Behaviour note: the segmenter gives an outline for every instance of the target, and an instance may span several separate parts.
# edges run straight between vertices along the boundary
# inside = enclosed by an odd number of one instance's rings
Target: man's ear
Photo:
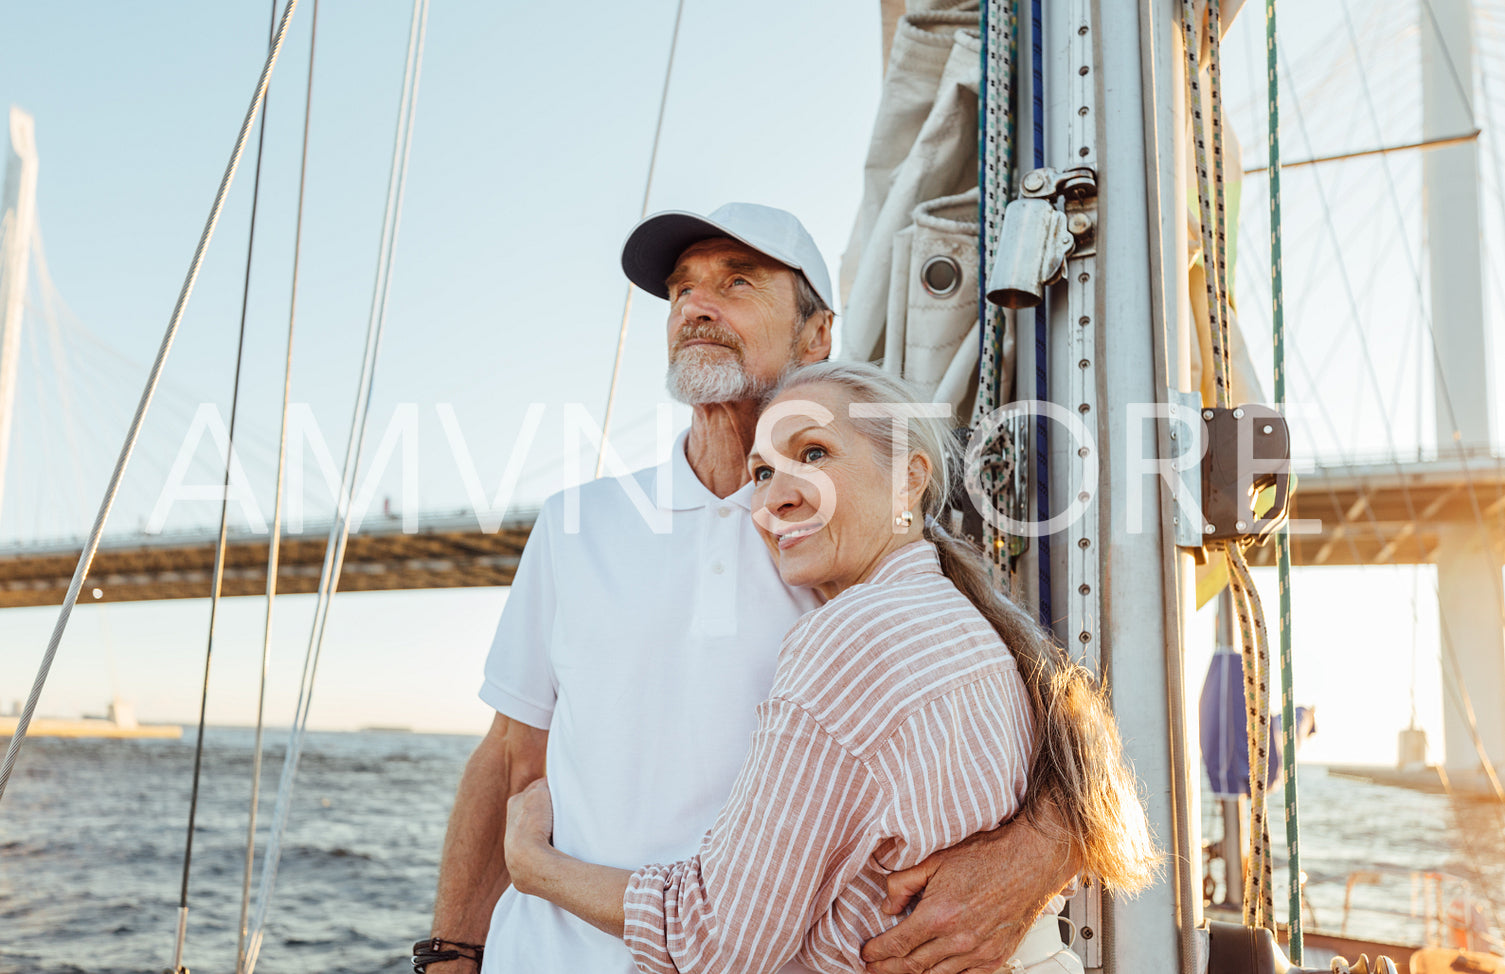
[[[830,356],[832,345],[832,330],[835,314],[829,310],[818,311],[803,325],[800,360],[802,364],[824,361]]]

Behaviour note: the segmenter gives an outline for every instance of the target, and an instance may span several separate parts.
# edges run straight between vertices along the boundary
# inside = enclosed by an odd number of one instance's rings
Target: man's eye
[[[801,460],[806,463],[815,463],[827,456],[827,452],[824,448],[817,446],[809,446],[801,453]]]
[[[682,297],[692,289],[687,285],[681,285],[675,292],[675,297]]]
[[[749,283],[746,278],[738,277],[732,280],[733,285],[748,285]]]

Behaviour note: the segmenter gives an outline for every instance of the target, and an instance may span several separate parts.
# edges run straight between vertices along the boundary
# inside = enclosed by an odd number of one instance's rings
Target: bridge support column
[[[1451,775],[1480,771],[1481,759],[1475,740],[1475,730],[1493,767],[1505,771],[1505,683],[1505,593],[1502,589],[1502,563],[1487,533],[1468,525],[1445,528],[1436,554],[1445,715],[1445,766]]]
[[[24,306],[29,254],[34,233],[37,165],[33,120],[29,114],[13,106],[9,115],[9,133],[10,147],[7,159],[2,215],[3,244],[0,248],[0,509],[3,509],[4,488],[18,371],[21,319]]]
[[[1491,450],[1491,429],[1481,276],[1477,141],[1470,141],[1424,154],[1424,205],[1430,255],[1430,313],[1434,344],[1434,392],[1438,457]],[[1479,769],[1481,760],[1470,719],[1475,725],[1489,760],[1498,768],[1505,764],[1505,717],[1499,702],[1505,699],[1505,611],[1498,551],[1484,524],[1443,529],[1436,555],[1443,668],[1446,767],[1456,774]],[[1471,11],[1470,0],[1434,0],[1419,12],[1423,91],[1423,135],[1430,140],[1474,129]]]

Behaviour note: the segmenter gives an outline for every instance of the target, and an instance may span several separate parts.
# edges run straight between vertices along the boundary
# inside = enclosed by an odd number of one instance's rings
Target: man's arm
[[[431,936],[458,943],[485,944],[493,907],[510,882],[503,853],[508,799],[544,774],[548,732],[497,714],[490,729],[471,756],[461,777],[442,852]],[[465,959],[428,964],[429,974],[467,974],[475,965]]]
[[[888,878],[884,911],[896,916],[916,894],[922,897],[908,918],[863,946],[862,956],[872,974],[990,974],[1003,966],[1014,953],[1025,933],[1050,901],[1079,872],[1080,862],[1054,804],[1038,802],[1034,824],[1021,814],[993,831],[975,834],[962,842]]]

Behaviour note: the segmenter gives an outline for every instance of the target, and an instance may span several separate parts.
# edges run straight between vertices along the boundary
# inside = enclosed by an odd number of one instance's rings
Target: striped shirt
[[[692,860],[643,868],[632,875],[625,897],[625,940],[640,970],[651,972],[772,972],[791,957],[817,971],[862,971],[862,943],[898,921],[881,913],[885,877],[1011,816],[1021,807],[1033,739],[1032,706],[1012,656],[987,621],[941,572],[934,545],[917,541],[892,554],[870,578],[803,617],[783,640],[772,696],[758,707],[758,730],[731,795]]]

